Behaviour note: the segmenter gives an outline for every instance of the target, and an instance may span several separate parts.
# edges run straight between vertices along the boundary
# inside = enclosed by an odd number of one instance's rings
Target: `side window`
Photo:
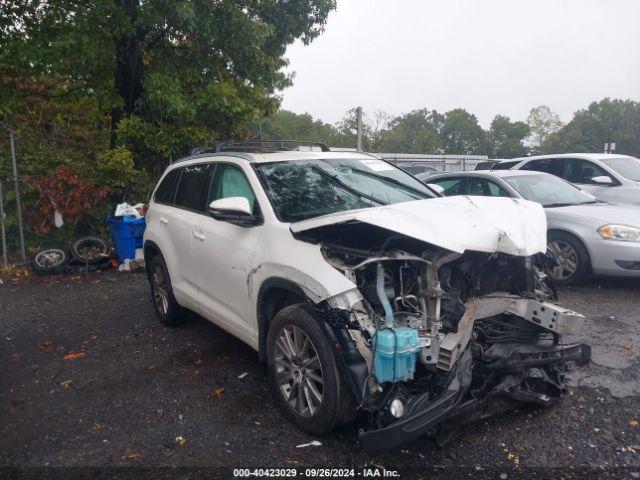
[[[562,169],[563,159],[558,159],[549,158],[545,159],[541,159],[535,160],[530,161],[521,167],[522,170],[534,171],[543,172],[562,177]]]
[[[506,197],[509,196],[505,190],[495,183],[486,179],[482,178],[468,178],[468,195],[481,196]]]
[[[565,160],[564,174],[563,178],[570,182],[578,184],[592,184],[596,183],[591,180],[593,177],[604,176],[609,176],[609,174],[596,164],[586,160],[570,158]]]
[[[424,181],[427,183],[433,183],[441,186],[444,190],[443,195],[448,196],[463,195],[463,178],[451,178],[449,179],[438,180],[431,182],[427,179]]]
[[[244,197],[248,199],[254,213],[256,213],[256,205],[255,196],[247,178],[239,167],[229,164],[217,164],[207,202],[207,205],[214,200],[231,197]]]
[[[180,169],[174,169],[167,174],[157,188],[154,195],[154,202],[170,205],[173,203],[173,199],[176,187],[180,172]]]
[[[504,161],[494,162],[492,163],[494,164],[485,166],[484,168],[488,168],[492,170],[508,170],[510,169],[521,162],[521,160],[516,160],[514,161]],[[475,170],[479,170],[482,169],[477,166],[476,166]],[[488,163],[490,162],[486,162],[484,163]]]
[[[205,212],[205,203],[209,182],[209,175],[211,168],[210,164],[198,164],[188,166],[183,168],[175,198],[175,205],[199,212]]]

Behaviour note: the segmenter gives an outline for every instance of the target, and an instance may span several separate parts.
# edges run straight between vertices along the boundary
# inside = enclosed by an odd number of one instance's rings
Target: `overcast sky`
[[[295,71],[294,85],[283,92],[282,108],[300,113],[307,112],[327,122],[336,122],[353,106],[362,105],[366,113],[380,109],[394,115],[425,107],[443,112],[460,106],[477,115],[485,128],[496,114],[506,114],[514,120],[524,120],[532,106],[547,104],[566,122],[570,120],[573,112],[605,97],[640,99],[640,0],[338,0],[338,9],[330,15],[325,32],[310,45],[294,44],[286,52],[290,62],[289,71]]]

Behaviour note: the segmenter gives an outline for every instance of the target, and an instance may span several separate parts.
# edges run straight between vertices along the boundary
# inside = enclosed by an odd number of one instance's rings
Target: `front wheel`
[[[284,416],[300,429],[311,434],[326,434],[352,417],[355,410],[352,393],[347,389],[340,375],[332,348],[310,308],[304,304],[296,304],[284,308],[277,313],[270,326],[267,338],[267,360],[271,386],[277,403]]]
[[[557,285],[578,285],[583,282],[591,270],[589,254],[582,242],[572,235],[562,232],[550,232],[548,238],[548,247],[555,258],[557,265],[551,269],[551,274]]]

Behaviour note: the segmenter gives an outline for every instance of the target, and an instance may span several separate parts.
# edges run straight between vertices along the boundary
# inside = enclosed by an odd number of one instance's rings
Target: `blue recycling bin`
[[[121,265],[125,259],[133,260],[135,257],[135,249],[143,247],[143,236],[146,226],[145,218],[133,219],[124,217],[120,218],[109,216],[107,220],[110,229],[114,240],[118,261]]]

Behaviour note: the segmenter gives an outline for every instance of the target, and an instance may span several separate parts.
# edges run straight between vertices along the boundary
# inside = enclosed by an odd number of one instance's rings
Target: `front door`
[[[614,183],[608,185],[595,182],[591,178],[605,176],[612,178],[613,182],[618,183],[611,175],[598,165],[590,161],[576,158],[565,158],[563,177],[566,180],[578,186],[601,200],[615,201],[616,191]]]
[[[257,339],[257,328],[248,290],[248,278],[252,265],[252,259],[263,229],[262,225],[244,227],[207,216],[202,218],[196,229],[195,256],[197,260],[200,310],[204,316],[230,330],[236,335],[251,343]],[[260,211],[252,189],[243,171],[237,165],[229,163],[217,163],[213,175],[207,203],[223,198],[243,196],[248,199],[257,215]]]

